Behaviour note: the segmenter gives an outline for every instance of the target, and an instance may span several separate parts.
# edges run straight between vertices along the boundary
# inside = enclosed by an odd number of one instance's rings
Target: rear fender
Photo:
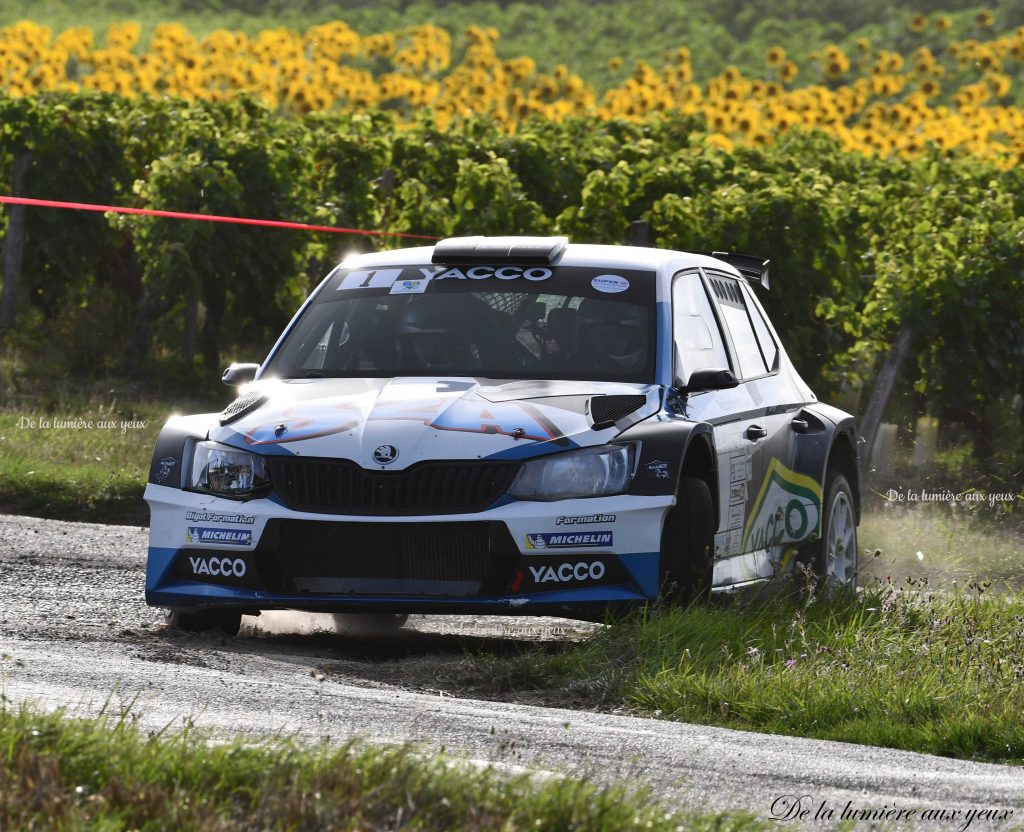
[[[858,523],[860,518],[862,470],[854,416],[826,404],[816,403],[802,409],[797,417],[809,423],[806,432],[796,434],[795,470],[813,479],[825,489],[828,466],[837,442],[848,442],[853,458],[850,470],[843,469],[850,480]]]

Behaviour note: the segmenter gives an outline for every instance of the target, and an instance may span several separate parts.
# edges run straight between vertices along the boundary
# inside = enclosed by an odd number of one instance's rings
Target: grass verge
[[[0,511],[75,521],[103,522],[131,525],[149,525],[149,511],[142,498],[157,434],[171,412],[195,413],[220,410],[231,397],[227,392],[220,402],[201,401],[179,402],[109,388],[104,390],[55,390],[29,396],[8,396],[0,410]]]
[[[509,779],[489,770],[471,770],[442,755],[426,760],[413,747],[391,748],[305,746],[293,740],[275,740],[268,744],[214,743],[200,731],[141,733],[129,715],[83,720],[10,708],[0,710],[0,829],[141,829],[212,830],[343,829],[496,830],[539,829],[618,830],[631,829],[758,830],[769,825],[741,814],[704,815],[686,811],[668,812],[644,795],[631,795],[621,788],[603,790],[586,781],[561,779],[538,782],[524,775]]]
[[[681,609],[662,607],[642,611],[610,626],[586,642],[568,645],[559,652],[531,648],[517,656],[471,656],[459,671],[462,690],[484,696],[525,690],[551,704],[619,710],[689,722],[897,748],[949,756],[1024,764],[1024,595],[986,596],[983,585],[953,594],[930,594],[912,580],[902,586],[890,583],[854,599],[828,604],[815,602],[800,606],[777,601],[745,606],[731,604]]]

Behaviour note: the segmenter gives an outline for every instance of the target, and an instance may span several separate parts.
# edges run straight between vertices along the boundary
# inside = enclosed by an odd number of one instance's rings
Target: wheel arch
[[[628,493],[640,495],[678,495],[683,475],[699,477],[707,482],[712,494],[715,528],[719,525],[720,516],[717,463],[712,425],[704,422],[696,422],[679,419],[644,420],[621,434],[619,440],[636,440],[640,442],[640,454],[635,475]]]
[[[826,465],[822,476],[827,478],[827,472],[834,469],[840,471],[846,478],[850,485],[854,501],[855,518],[859,524],[861,513],[861,490],[859,456],[857,452],[857,444],[856,435],[852,427],[848,430],[837,429],[833,436]]]
[[[188,462],[185,458],[187,444],[190,440],[201,441],[207,438],[210,428],[217,423],[217,414],[198,414],[200,415],[172,417],[164,424],[159,433],[153,451],[148,480],[151,484],[182,487],[186,476],[185,468]]]
[[[682,477],[687,476],[693,476],[704,480],[710,489],[714,514],[714,525],[717,529],[720,525],[719,493],[716,456],[711,444],[712,434],[709,432],[693,435],[684,453],[679,479],[676,484],[676,491],[678,495]]]
[[[802,473],[811,476],[825,489],[828,471],[833,468],[839,470],[849,482],[854,499],[855,516],[859,524],[861,510],[861,465],[858,436],[853,416],[830,406],[819,403],[802,409],[799,418],[808,422],[808,430],[797,435],[796,469]]]

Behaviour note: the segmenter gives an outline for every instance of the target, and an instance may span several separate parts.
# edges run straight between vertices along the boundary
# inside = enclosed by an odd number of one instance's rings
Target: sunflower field
[[[501,54],[500,32],[480,25],[457,31],[426,23],[369,34],[334,20],[299,29],[212,29],[198,37],[180,24],[118,22],[100,31],[18,22],[0,29],[0,194],[343,226],[385,232],[379,239],[133,216],[5,207],[0,213],[5,323],[0,381],[10,387],[41,377],[129,372],[144,378],[212,376],[226,359],[260,360],[305,294],[347,250],[404,245],[394,234],[565,234],[579,242],[624,242],[630,222],[646,220],[656,246],[747,251],[773,259],[773,289],[763,298],[800,372],[816,390],[855,409],[898,333],[909,332],[914,346],[895,398],[907,419],[924,411],[963,426],[981,453],[998,453],[982,440],[1000,430],[1006,452],[1021,450],[1020,412],[1012,403],[1024,385],[1024,28],[1001,29],[989,11],[906,16],[898,37],[824,40],[798,61],[790,47],[760,44],[755,69],[749,59],[704,76],[687,43],[666,52],[662,63],[608,58],[605,83],[593,83],[567,65]],[[19,216],[17,259],[7,233]]]
[[[913,15],[907,23],[907,54],[874,47],[867,37],[857,38],[852,51],[825,43],[801,66],[780,45],[766,48],[761,71],[749,77],[733,64],[709,78],[696,77],[690,47],[679,46],[660,67],[641,60],[626,68],[621,58],[611,57],[608,67],[619,80],[599,95],[594,86],[563,63],[544,73],[530,55],[503,60],[497,55],[498,30],[471,25],[458,35],[429,23],[376,34],[360,34],[341,20],[312,26],[304,32],[282,28],[261,30],[252,37],[239,30],[218,29],[200,39],[180,24],[157,24],[144,44],[139,23],[117,23],[100,33],[83,26],[56,32],[27,20],[0,29],[0,87],[13,97],[51,92],[86,93],[91,91],[219,102],[246,94],[281,115],[385,109],[395,113],[397,126],[408,125],[418,110],[429,106],[441,128],[472,114],[486,114],[508,133],[536,116],[559,121],[571,116],[639,121],[668,111],[701,116],[709,127],[708,141],[727,150],[738,144],[763,146],[795,127],[817,129],[836,137],[844,149],[868,154],[914,156],[932,143],[943,150],[964,150],[1005,168],[1024,161],[1024,115],[1014,81],[1024,71],[1024,25],[1006,33],[994,31],[992,13],[981,9],[975,14],[973,37],[958,39],[948,36],[953,20],[947,15]]]

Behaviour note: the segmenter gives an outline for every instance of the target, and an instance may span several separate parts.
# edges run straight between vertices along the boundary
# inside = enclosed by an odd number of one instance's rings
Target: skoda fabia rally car
[[[508,613],[596,617],[667,594],[689,598],[766,582],[803,563],[824,582],[850,588],[856,581],[860,464],[853,416],[818,401],[794,369],[750,284],[767,284],[767,262],[739,255],[709,255],[635,247],[568,244],[564,238],[467,238],[446,239],[434,246],[357,255],[340,264],[312,293],[261,365],[231,365],[224,377],[241,395],[221,413],[171,418],[158,437],[145,496],[152,516],[146,587],[147,603],[167,608],[172,626],[237,631],[241,614],[281,608],[394,617],[412,613]]]

